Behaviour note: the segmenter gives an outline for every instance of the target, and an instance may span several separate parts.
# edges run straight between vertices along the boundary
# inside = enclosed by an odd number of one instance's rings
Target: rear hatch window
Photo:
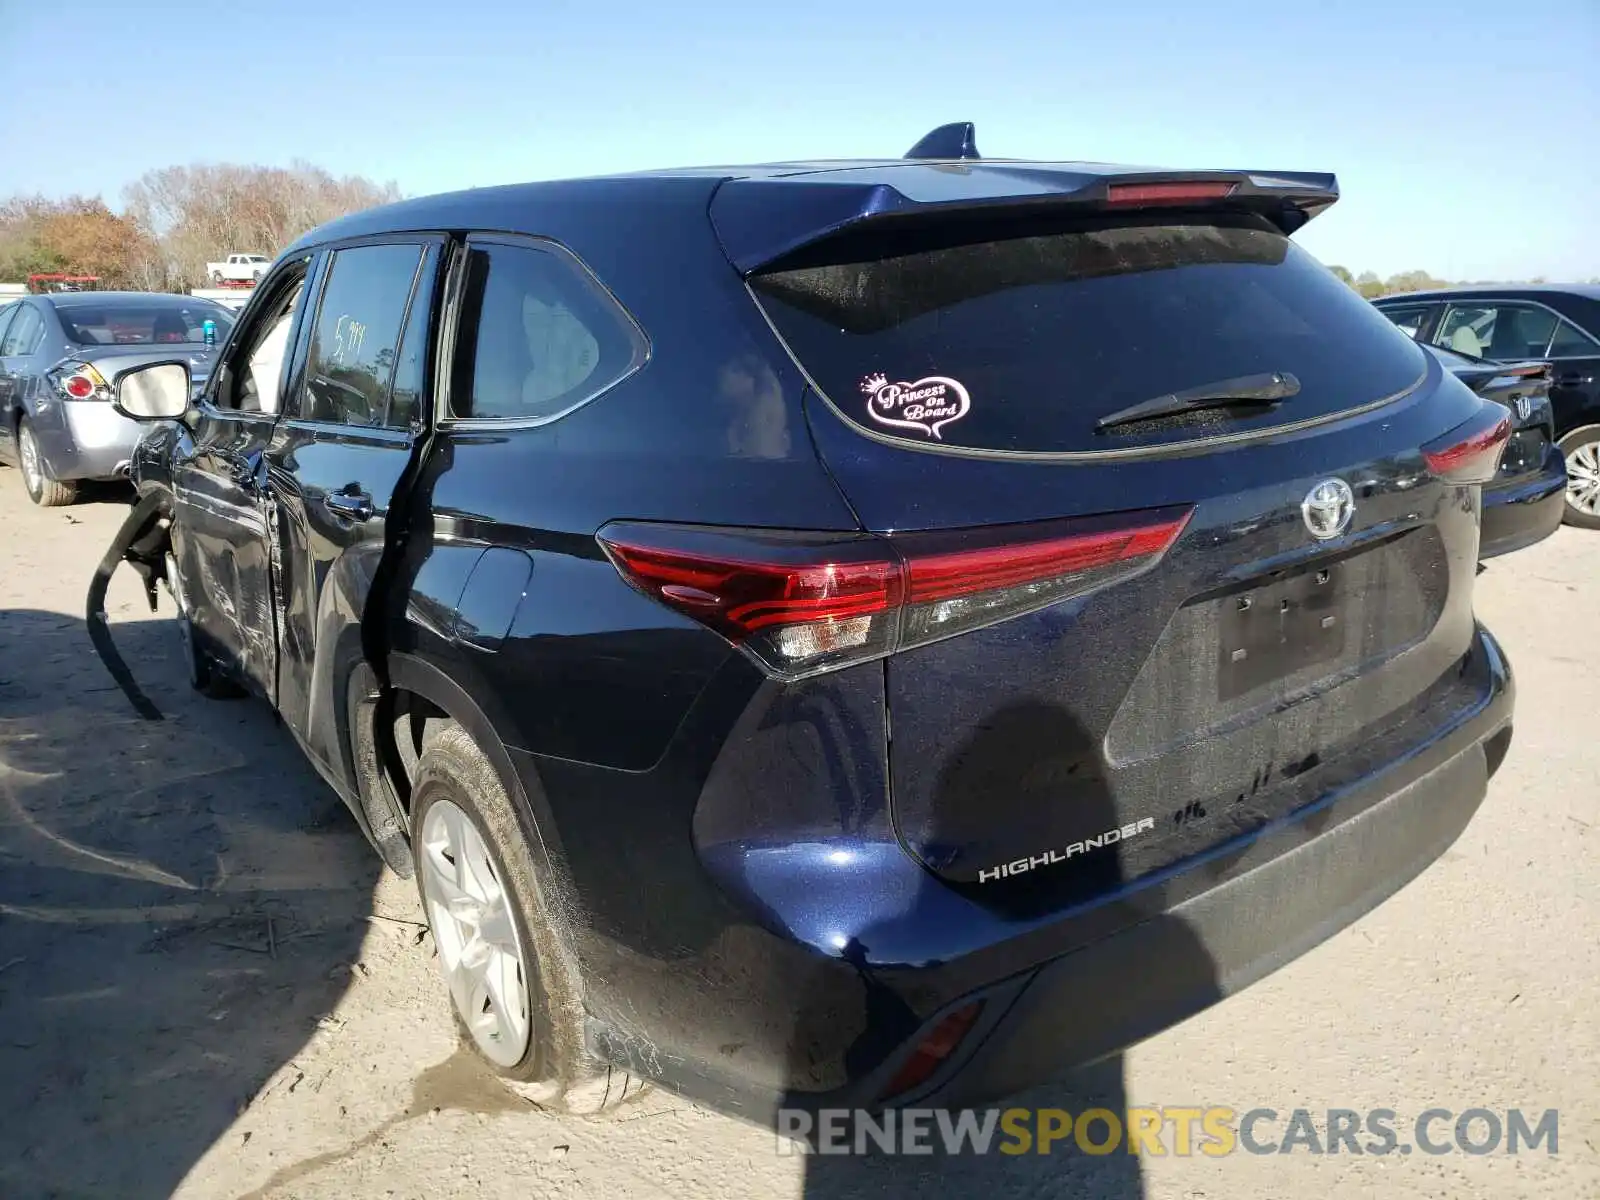
[[[829,403],[858,428],[896,440],[995,452],[1076,454],[1146,448],[1297,426],[1387,402],[1413,389],[1427,373],[1422,352],[1374,308],[1263,219],[1248,215],[1179,216],[1171,212],[993,231],[865,233],[823,244],[749,280],[759,304]]]

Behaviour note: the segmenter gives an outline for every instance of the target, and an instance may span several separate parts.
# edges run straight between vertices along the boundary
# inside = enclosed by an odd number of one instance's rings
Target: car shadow
[[[975,1195],[990,1192],[1021,1195],[1070,1196],[1084,1200],[1140,1200],[1145,1194],[1141,1160],[1122,1138],[1110,1152],[1085,1153],[1070,1136],[1042,1150],[1036,1137],[1025,1145],[999,1127],[986,1153],[946,1149],[935,1125],[928,1154],[881,1153],[867,1141],[868,1153],[806,1154],[803,1193],[807,1200],[918,1200],[930,1194]],[[1064,804],[1079,810],[1073,827],[1087,833],[1119,827],[1131,817],[1117,810],[1098,745],[1072,713],[1055,703],[1028,701],[1005,706],[983,721],[942,771],[933,812],[966,811],[995,796],[1021,797],[1037,805]],[[975,1113],[981,1121],[987,1110],[1028,1109],[1021,1126],[1037,1132],[1039,1109],[1060,1109],[1074,1117],[1093,1109],[1107,1110],[1125,1125],[1129,1103],[1123,1054],[1118,1052],[1070,1070],[1021,1094],[990,1098]],[[1074,873],[1069,879],[1041,877],[1006,895],[972,892],[979,901],[1021,910],[1047,911],[1055,905],[1041,895],[1068,904],[1116,892],[1130,879],[1120,848],[1110,847],[1046,870]],[[1204,1005],[1221,997],[1214,961],[1199,937],[1182,919],[1157,912],[1145,919],[1166,927],[1157,931],[1167,952],[1148,971]],[[1066,1027],[1119,1021],[1122,996],[1109,993],[1107,980],[1085,979],[1062,994],[1049,996],[1049,1013]],[[863,1037],[885,1024],[870,1011],[905,1003],[865,965],[864,947],[856,959],[868,1010]],[[1034,1073],[1028,1057],[1049,1049],[1012,1041],[988,1057],[988,1068],[1010,1078]],[[987,1043],[945,1083],[958,1085],[992,1047]],[[1107,1138],[1107,1126],[1097,1119],[1086,1131],[1090,1147],[1097,1149]],[[1009,1015],[1025,1010],[1030,993],[1023,991]],[[1170,1153],[1174,1137],[1169,1129],[1162,1137]],[[1172,1098],[1153,1097],[1146,1104],[1170,1102]],[[937,1098],[907,1106],[938,1105]],[[870,947],[870,930],[858,939]]]
[[[0,613],[0,1113],[0,1196],[168,1197],[265,1084],[294,1058],[346,990],[366,931],[379,864],[335,795],[317,778],[263,704],[208,702],[190,691],[179,667],[170,620],[117,621],[112,628],[119,650],[167,719],[143,722],[134,714],[95,656],[82,618],[16,608]]]

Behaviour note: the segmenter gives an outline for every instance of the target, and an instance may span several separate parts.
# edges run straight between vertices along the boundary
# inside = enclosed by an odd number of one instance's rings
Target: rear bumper
[[[1469,823],[1509,745],[1515,691],[1509,667],[1492,636],[1479,628],[1477,650],[1486,660],[1488,685],[1470,704],[1380,769],[1264,828],[1132,887],[1098,912],[1069,912],[948,958],[933,950],[920,966],[873,973],[865,1012],[894,1012],[888,993],[939,999],[918,1009],[922,1019],[891,1051],[838,1087],[815,1092],[798,1086],[775,1098],[747,1078],[704,1090],[706,1062],[683,1073],[665,1072],[687,1091],[760,1120],[778,1106],[797,1109],[974,1106],[1056,1078],[1179,1023],[1266,975],[1343,929],[1408,883],[1441,855]],[[946,1016],[981,1000],[981,1013],[955,1053],[919,1087],[890,1096],[891,1082],[919,1044]],[[1140,913],[1127,922],[1086,931],[1112,907]],[[930,943],[949,933],[956,923],[919,919]]]
[[[1243,989],[1345,928],[1410,882],[1449,848],[1475,814],[1509,746],[1515,692],[1508,664],[1490,634],[1479,632],[1491,660],[1492,688],[1484,703],[1419,753],[1342,794],[1335,794],[1271,828],[1238,854],[1190,867],[1191,873],[1217,872],[1221,881],[1150,919],[1043,965],[1017,988],[1012,980],[995,992],[1005,1009],[983,1038],[918,1095],[901,1098],[895,1103],[957,1107],[996,1099],[1124,1049]]]
[[[42,452],[53,477],[59,480],[89,480],[118,478],[127,475],[129,464],[143,431],[140,424],[120,414],[106,401],[59,401],[59,422],[34,421]]]
[[[1488,774],[1485,747],[1475,743],[1438,768],[1351,819],[1164,914],[1040,969],[1013,1003],[997,1029],[929,1103],[955,1107],[1004,1096],[1040,1081],[1044,1063],[1063,1068],[1100,1059],[1165,1029],[1253,983],[1327,939],[1387,899],[1439,857],[1460,834],[1484,798]]]
[[[1490,558],[1529,546],[1551,535],[1562,522],[1567,481],[1564,456],[1558,448],[1551,446],[1539,471],[1484,489],[1479,558]]]

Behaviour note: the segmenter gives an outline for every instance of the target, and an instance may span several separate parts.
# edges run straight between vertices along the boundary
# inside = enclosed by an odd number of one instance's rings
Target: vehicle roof
[[[410,199],[352,214],[311,231],[284,252],[293,254],[332,241],[391,233],[481,228],[562,237],[561,224],[568,221],[586,227],[629,211],[628,233],[635,236],[668,219],[666,209],[703,218],[714,197],[722,216],[712,216],[731,258],[745,266],[781,251],[787,240],[801,240],[858,220],[939,208],[1044,202],[1061,199],[1110,177],[1232,178],[1251,191],[1304,192],[1307,217],[1338,195],[1333,176],[1292,172],[1186,171],[1087,162],[1045,162],[988,158],[831,160],[666,169],[591,178],[501,185]]]
[[[121,303],[147,302],[154,300],[174,300],[215,305],[216,302],[204,298],[178,293],[131,291],[90,291],[37,294],[33,298],[60,306],[90,305],[108,302]]]
[[[1413,301],[1458,296],[1566,294],[1600,302],[1600,285],[1581,283],[1564,284],[1560,283],[1503,283],[1499,284],[1466,284],[1385,295],[1373,301],[1379,305],[1393,301]]]

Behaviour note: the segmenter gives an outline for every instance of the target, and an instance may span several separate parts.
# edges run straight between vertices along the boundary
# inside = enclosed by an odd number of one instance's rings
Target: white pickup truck
[[[266,273],[272,261],[264,256],[256,254],[230,254],[226,261],[206,263],[207,275],[213,284],[234,283],[255,283]]]

